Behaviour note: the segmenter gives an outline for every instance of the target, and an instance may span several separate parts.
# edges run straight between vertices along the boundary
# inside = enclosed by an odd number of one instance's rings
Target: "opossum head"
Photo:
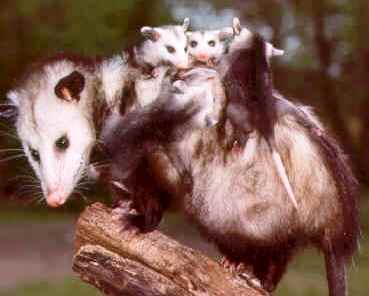
[[[154,67],[162,65],[168,65],[180,69],[187,69],[189,63],[187,49],[187,39],[185,33],[187,31],[189,24],[189,19],[186,18],[182,26],[173,26],[151,27],[146,26],[141,28],[141,34],[144,36],[145,40],[138,50],[138,60],[142,63],[148,64]]]
[[[228,44],[233,37],[233,31],[231,27],[220,30],[196,31],[187,33],[188,41],[188,50],[190,58],[192,64],[201,63],[208,65],[216,64],[225,53],[227,49]]]
[[[65,203],[84,174],[91,150],[95,142],[95,132],[92,120],[92,106],[91,99],[92,91],[90,74],[81,67],[77,66],[71,61],[65,59],[55,61],[47,64],[29,74],[18,87],[8,93],[8,99],[17,109],[16,129],[26,155],[31,165],[40,181],[42,190],[48,205],[52,207],[57,207]]]
[[[234,38],[231,43],[229,48],[229,52],[231,53],[244,47],[247,47],[248,43],[251,47],[252,38],[254,34],[249,30],[245,27],[242,27],[238,18],[234,18],[232,26],[234,34]],[[274,56],[279,56],[284,55],[284,51],[280,49],[275,48],[271,43],[267,42],[266,43],[266,50],[267,56],[269,59]]]
[[[181,80],[178,80],[173,83],[173,100],[169,103],[174,105],[174,108],[179,109],[185,106],[191,106],[195,110],[190,125],[195,128],[209,127],[215,125],[218,121],[218,114],[214,111],[216,101],[213,84],[218,75],[214,69],[198,67],[188,71],[181,76]]]

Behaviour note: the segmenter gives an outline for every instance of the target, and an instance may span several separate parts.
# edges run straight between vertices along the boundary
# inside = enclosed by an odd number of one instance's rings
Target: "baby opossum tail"
[[[291,201],[296,209],[298,209],[298,205],[293,190],[289,181],[288,176],[286,170],[279,153],[270,145],[272,157],[275,167],[285,189]]]

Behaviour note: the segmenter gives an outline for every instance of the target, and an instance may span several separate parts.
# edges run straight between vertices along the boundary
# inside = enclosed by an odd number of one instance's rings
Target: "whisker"
[[[21,154],[19,155],[11,156],[6,158],[0,159],[0,163],[6,162],[11,160],[23,158],[27,157],[23,154]]]
[[[21,148],[13,148],[9,149],[0,149],[0,153],[5,152],[21,151],[23,152],[23,149]]]
[[[20,141],[20,139],[15,135],[4,131],[0,131],[0,135],[8,136],[9,137],[18,141],[19,143]]]
[[[80,195],[83,199],[85,203],[89,203],[89,200],[88,199],[82,192],[77,189],[75,191],[76,194]]]

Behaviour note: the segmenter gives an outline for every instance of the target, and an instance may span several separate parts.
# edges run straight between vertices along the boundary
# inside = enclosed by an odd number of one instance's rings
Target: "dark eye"
[[[65,151],[69,146],[70,145],[69,140],[67,136],[63,136],[61,137],[55,142],[55,146],[56,146],[58,150],[63,151]]]
[[[194,48],[198,45],[198,42],[196,41],[191,41],[190,44],[191,47]]]
[[[38,151],[30,147],[29,148],[30,152],[32,157],[34,161],[39,162],[40,162],[40,156]]]
[[[167,51],[172,54],[176,52],[175,48],[171,46],[166,46]]]
[[[184,50],[185,50],[186,53],[188,51],[188,47],[186,46]]]
[[[209,46],[214,47],[215,47],[216,43],[214,40],[212,40],[208,42]]]

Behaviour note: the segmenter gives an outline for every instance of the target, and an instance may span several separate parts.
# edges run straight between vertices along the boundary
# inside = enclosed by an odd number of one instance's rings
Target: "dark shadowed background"
[[[350,295],[369,295],[369,258],[368,227],[369,207],[367,190],[369,183],[369,6],[368,0],[258,1],[229,1],[225,0],[205,1],[183,1],[167,0],[145,1],[121,0],[17,0],[0,0],[0,100],[5,99],[5,95],[28,64],[37,59],[63,51],[74,52],[95,56],[115,53],[137,40],[139,28],[144,25],[158,25],[181,21],[190,15],[193,29],[217,28],[231,25],[232,16],[239,16],[245,26],[260,33],[276,46],[286,50],[286,56],[274,60],[273,65],[275,82],[279,90],[288,97],[313,106],[324,122],[334,133],[352,159],[353,165],[362,185],[361,205],[362,209],[363,237],[361,250],[350,270]],[[94,290],[80,283],[73,275],[70,269],[73,237],[73,225],[76,216],[86,203],[82,198],[75,199],[64,208],[56,211],[49,210],[25,184],[31,171],[27,163],[16,150],[20,145],[14,137],[14,130],[0,122],[0,296],[21,295],[98,295]],[[322,257],[314,251],[308,251],[293,262],[276,295],[327,295]],[[168,215],[163,224],[162,228],[190,245],[215,254],[179,217]],[[89,203],[103,195],[104,191],[91,189],[86,195]]]

